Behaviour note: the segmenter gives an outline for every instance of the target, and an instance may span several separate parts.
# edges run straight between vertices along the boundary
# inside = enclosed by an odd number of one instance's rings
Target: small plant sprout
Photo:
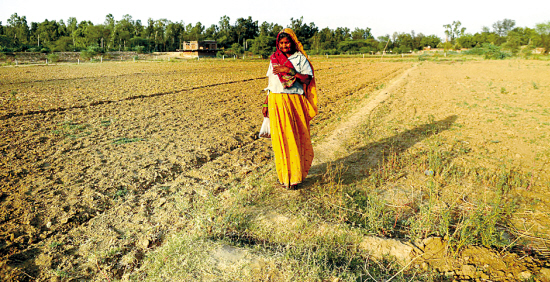
[[[16,95],[19,93],[15,90],[12,90],[10,93],[10,98],[13,102],[14,101],[18,98],[17,97]]]

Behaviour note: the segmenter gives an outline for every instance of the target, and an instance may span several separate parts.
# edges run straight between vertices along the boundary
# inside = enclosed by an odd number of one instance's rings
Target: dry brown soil
[[[374,141],[391,139],[396,144],[407,142],[405,132],[414,131],[421,117],[428,116],[434,121],[454,120],[453,128],[437,133],[442,147],[452,147],[459,143],[465,144],[469,151],[452,161],[457,165],[464,167],[468,175],[495,174],[477,186],[467,181],[459,182],[459,187],[447,184],[446,191],[440,192],[443,199],[448,194],[459,202],[460,208],[467,209],[477,208],[472,202],[479,198],[496,196],[486,187],[503,172],[512,172],[532,177],[523,184],[511,187],[510,193],[517,205],[517,209],[512,216],[510,225],[503,229],[514,237],[514,243],[522,243],[517,246],[498,251],[479,247],[469,247],[455,256],[450,256],[449,244],[440,238],[429,238],[412,246],[391,240],[381,241],[375,238],[366,238],[362,246],[380,257],[385,253],[389,253],[418,268],[430,267],[452,279],[485,279],[499,281],[513,281],[529,279],[548,281],[550,272],[549,256],[550,232],[550,140],[550,104],[547,93],[550,89],[550,63],[542,61],[515,61],[425,62],[408,69],[383,89],[375,92],[346,117],[332,132],[315,147],[317,156],[316,163],[339,162],[352,171],[348,176],[364,177],[362,170],[375,165],[382,157],[376,155],[374,148],[357,139],[357,131],[366,130],[358,124],[379,124],[382,135],[373,137]],[[397,206],[405,205],[411,201],[411,195],[421,193],[417,188],[425,185],[424,168],[399,179],[387,183],[382,189],[388,202]],[[420,142],[411,145],[408,151],[420,150],[425,144]],[[434,177],[435,181],[446,183],[445,177]],[[373,114],[378,108],[383,108],[378,114]]]
[[[265,165],[271,158],[268,143],[256,139],[261,120],[260,105],[264,95],[266,62],[238,62],[227,60],[219,61],[164,63],[153,62],[121,63],[27,67],[5,67],[0,69],[0,277],[5,281],[60,279],[92,279],[119,278],[139,266],[146,252],[162,243],[164,234],[185,228],[184,213],[175,205],[174,192],[181,185],[191,185],[213,191],[223,191],[225,182],[238,181],[259,166]],[[330,120],[346,109],[353,94],[363,89],[371,89],[390,80],[411,64],[407,63],[375,63],[367,61],[337,60],[315,64],[319,90],[322,96],[321,113],[312,128],[330,128]],[[169,184],[178,178],[177,186]]]
[[[227,60],[171,63],[147,62],[0,68],[0,276],[3,281],[58,280],[103,280],[123,277],[139,267],[145,254],[161,244],[166,234],[190,227],[184,209],[177,206],[176,191],[185,186],[194,186],[193,191],[223,191],[228,183],[238,181],[272,160],[268,143],[256,138],[261,121],[260,106],[264,96],[266,62],[238,62]],[[548,63],[539,61],[482,61],[478,62],[423,63],[406,73],[404,81],[387,92],[389,110],[383,121],[405,130],[416,117],[431,115],[438,121],[455,115],[458,129],[441,133],[445,137],[467,142],[473,152],[463,159],[466,164],[471,162],[490,169],[506,164],[533,175],[530,185],[513,190],[522,208],[515,216],[516,233],[536,250],[544,251],[548,242],[550,201],[549,188],[550,80]],[[411,62],[386,62],[349,59],[344,60],[314,61],[321,100],[321,113],[312,126],[315,142],[322,142],[337,129],[341,115],[363,109],[360,102],[382,84],[389,88],[391,80],[413,67]],[[433,239],[418,247],[426,254],[418,267],[428,267],[455,277],[501,280],[511,280],[545,272],[549,265],[539,258],[477,248],[468,248],[460,258],[445,257],[444,244],[438,239]],[[341,141],[328,147],[316,146],[328,161],[342,156],[329,153],[348,143]]]

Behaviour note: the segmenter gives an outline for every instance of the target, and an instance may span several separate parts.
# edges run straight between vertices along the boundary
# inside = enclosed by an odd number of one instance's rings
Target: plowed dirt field
[[[257,168],[271,161],[269,143],[256,138],[262,118],[260,105],[264,98],[266,62],[203,61],[170,63],[149,62],[0,68],[0,278],[4,281],[59,279],[102,279],[106,277],[119,277],[137,267],[147,250],[159,245],[163,234],[184,228],[186,223],[178,219],[185,216],[175,206],[170,190],[178,188],[166,184],[177,178],[184,179],[179,185],[198,185],[212,191],[223,191],[225,182],[236,181]],[[315,63],[319,91],[321,113],[312,126],[315,139],[330,131],[337,116],[352,107],[364,94],[387,82],[409,67],[411,63],[389,63],[360,60],[332,60]]]

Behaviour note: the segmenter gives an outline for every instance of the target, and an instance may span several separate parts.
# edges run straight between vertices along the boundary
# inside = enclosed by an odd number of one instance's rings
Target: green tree
[[[27,44],[28,42],[30,30],[25,16],[20,17],[17,13],[13,13],[7,21],[8,25],[6,29],[6,33],[5,34],[9,37],[13,38],[15,44],[20,45]]]
[[[126,45],[130,43],[130,39],[135,35],[134,28],[135,23],[131,15],[125,14],[121,20],[116,22],[112,31],[112,37],[111,42],[116,49],[117,45],[119,50],[126,50],[128,49]]]
[[[115,44],[115,34],[114,36],[116,22],[113,15],[109,14],[105,16],[104,24],[104,28],[102,36],[102,41],[101,47],[106,49],[110,49],[114,48]]]
[[[549,21],[545,23],[540,23],[536,25],[536,30],[538,34],[539,32],[540,38],[540,45],[544,50],[544,54],[548,54],[550,51],[550,21]]]
[[[378,46],[378,50],[382,51],[382,53],[385,49],[386,53],[389,50],[393,49],[393,43],[389,34],[385,34],[387,35],[380,36],[377,38],[379,43]]]
[[[503,19],[505,20],[495,22],[493,25],[493,31],[500,36],[506,36],[510,30],[511,31],[514,28],[515,24],[515,20],[507,19]]]
[[[268,35],[262,34],[264,35],[260,35],[254,39],[250,49],[250,51],[265,58],[269,57],[274,51],[276,38]]]
[[[460,21],[453,21],[452,24],[447,24],[442,26],[445,28],[446,40],[446,42],[451,42],[453,45],[455,42],[455,38],[457,38],[464,34],[466,29],[465,27],[461,27],[461,25],[462,25]]]
[[[368,28],[368,27],[364,29],[356,28],[355,29],[351,34],[351,38],[354,40],[365,39],[374,39],[371,32],[371,28]]]
[[[166,51],[166,44],[165,29],[169,21],[166,19],[160,19],[155,21],[154,22],[154,33],[155,51]]]
[[[441,43],[441,39],[438,36],[434,35],[430,35],[422,38],[420,42],[421,47],[428,47],[435,48]]]
[[[142,36],[144,31],[144,27],[140,19],[139,19],[134,22],[134,29],[133,27],[134,32],[133,36]]]
[[[505,39],[494,32],[491,32],[486,30],[481,33],[477,33],[473,35],[473,38],[474,46],[480,46],[485,43],[488,43],[499,46],[504,42],[505,42]]]
[[[72,44],[73,41],[71,37],[67,36],[63,36],[61,37],[53,43],[53,45],[51,48],[52,51],[72,51],[74,48]]]
[[[175,22],[168,21],[168,22],[165,29],[166,45],[166,51],[174,51],[180,47],[182,43],[183,39],[183,34],[185,29],[184,24],[183,22]]]
[[[238,43],[234,43],[233,45],[232,43],[231,51],[235,54],[239,55],[243,54],[243,50],[244,51],[242,46]]]
[[[293,30],[298,38],[299,41],[303,44],[305,49],[310,49],[310,45],[309,42],[312,37],[318,32],[318,29],[312,21],[309,25],[308,25],[303,22],[303,17],[301,17],[298,19],[291,18],[291,23],[289,27]],[[349,34],[349,30],[348,28],[348,32]]]
[[[278,34],[283,28],[283,27],[277,24],[269,23],[264,21],[259,27],[259,35],[275,37],[276,38]]]
[[[76,35],[75,33],[78,27],[78,23],[76,18],[74,17],[69,17],[67,21],[67,26],[66,28],[67,32],[67,36],[71,37],[73,42],[72,43],[73,48],[77,47],[75,43]]]
[[[221,48],[230,47],[233,42],[231,34],[231,28],[230,19],[228,16],[224,15],[224,16],[220,18],[219,25],[219,29],[217,37],[217,42],[219,47]]]
[[[351,40],[351,38],[350,29],[346,27],[337,27],[334,31],[334,35],[336,39],[338,42],[346,40]]]
[[[31,23],[31,32],[30,39],[33,45],[35,45],[40,48],[45,47],[51,50],[53,50],[55,46],[55,41],[57,41],[61,35],[59,31],[60,27],[56,21],[49,21],[47,19],[40,23]]]
[[[460,48],[473,48],[476,44],[476,42],[474,40],[474,36],[470,34],[464,34],[458,38],[457,41],[458,44]]]
[[[204,38],[207,40],[217,40],[218,32],[219,34],[219,29],[217,25],[213,24],[210,27],[206,28],[206,29],[204,33]]]
[[[194,27],[190,30],[190,36],[192,39],[193,40],[200,41],[203,39],[203,35],[205,28],[202,24],[201,22],[197,22]]]
[[[394,33],[394,49],[393,47],[394,52],[399,53],[407,53],[413,50],[413,42],[414,42],[413,38],[411,34],[403,33]]]
[[[258,21],[253,21],[251,17],[246,18],[248,19],[238,18],[232,30],[234,41],[240,44],[244,44],[245,39],[254,39],[258,34]]]
[[[507,34],[507,41],[503,44],[501,45],[502,49],[506,50],[512,53],[512,55],[516,55],[520,50],[521,44],[520,34],[517,32],[512,31],[508,31]]]

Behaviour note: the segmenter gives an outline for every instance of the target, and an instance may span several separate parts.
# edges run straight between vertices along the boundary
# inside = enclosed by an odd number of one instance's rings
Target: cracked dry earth
[[[0,188],[0,276],[2,281],[60,280],[103,280],[108,277],[119,278],[139,267],[145,254],[161,244],[165,234],[186,228],[185,213],[176,207],[175,192],[185,185],[221,192],[229,181],[238,181],[271,159],[268,145],[256,138],[261,118],[259,103],[263,102],[266,62],[203,61],[199,62],[154,62],[63,65],[40,67],[9,67],[0,69]],[[319,89],[323,96],[321,116],[312,127],[329,128],[329,121],[345,109],[347,103],[358,90],[370,89],[393,78],[410,65],[406,63],[375,63],[368,61],[339,60],[315,63]],[[179,178],[177,185],[169,184]]]

